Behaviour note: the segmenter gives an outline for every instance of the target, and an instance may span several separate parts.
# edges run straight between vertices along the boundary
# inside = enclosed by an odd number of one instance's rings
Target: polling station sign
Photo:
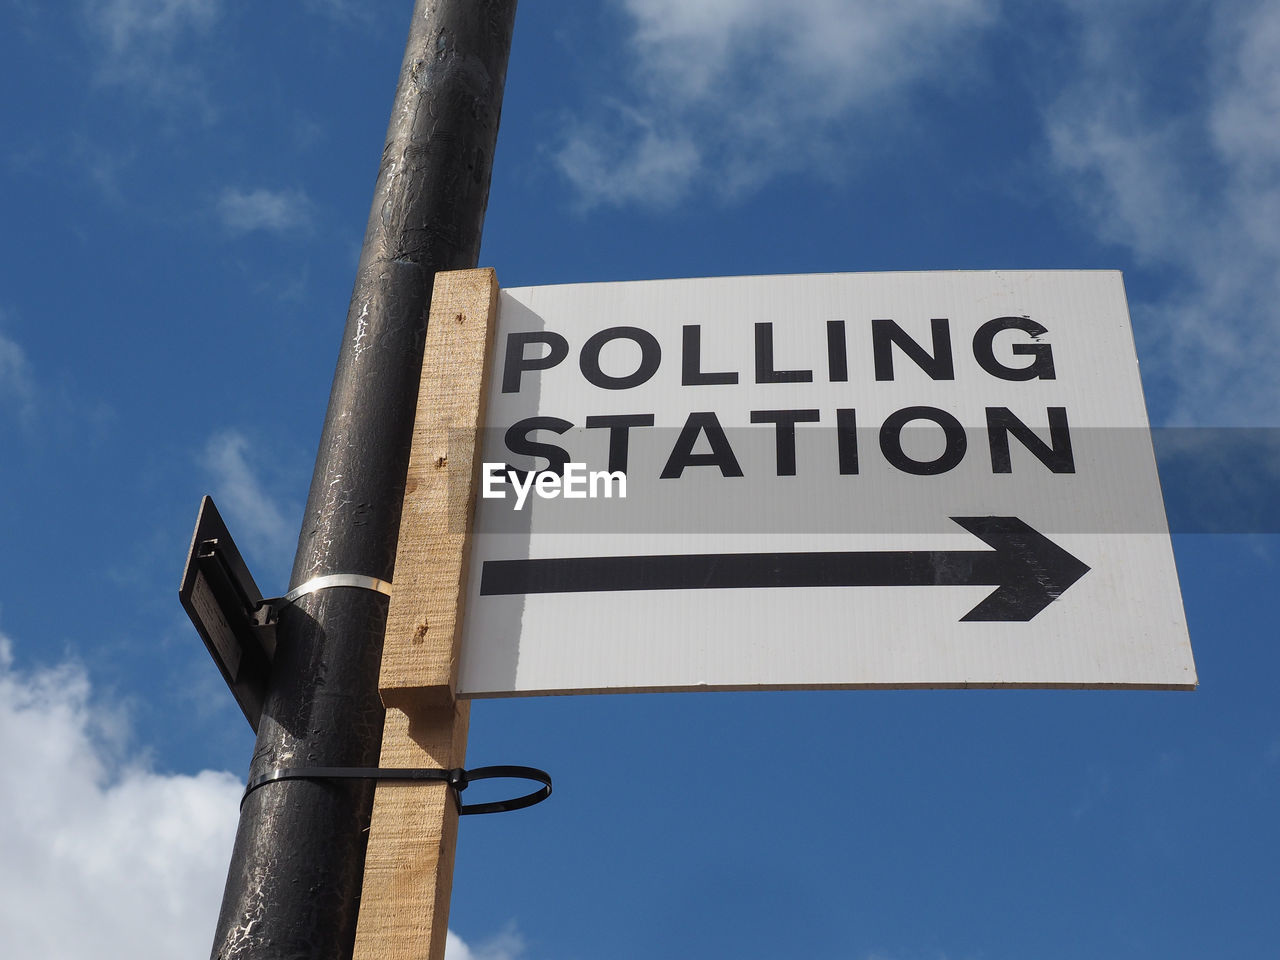
[[[1009,686],[1191,688],[1196,679],[1162,502],[1121,276],[1107,271],[967,271],[724,278],[514,288],[502,290],[488,378],[480,483],[466,588],[459,685],[461,696],[656,690]]]

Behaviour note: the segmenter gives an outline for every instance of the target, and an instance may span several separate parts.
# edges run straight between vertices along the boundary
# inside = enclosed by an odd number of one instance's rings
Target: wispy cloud
[[[1280,302],[1280,7],[1251,0],[1187,6],[1180,15],[1194,19],[1200,49],[1182,57],[1181,88],[1170,95],[1167,70],[1143,69],[1143,61],[1168,52],[1153,48],[1146,18],[1161,13],[1153,3],[1115,4],[1078,0],[1072,4],[1080,37],[1077,67],[1044,116],[1057,171],[1066,174],[1103,237],[1132,251],[1139,263],[1168,271],[1167,294],[1133,305],[1153,363],[1145,368],[1174,400],[1166,416],[1173,423],[1224,425],[1276,425],[1280,408],[1280,331],[1276,304]]]
[[[301,189],[274,191],[262,188],[247,191],[230,187],[223,190],[217,201],[217,215],[226,228],[235,233],[246,233],[260,230],[269,232],[286,233],[306,228],[310,222],[312,205],[306,194]]]
[[[368,23],[373,19],[375,11],[373,6],[361,0],[304,0],[305,7],[312,12],[329,18],[341,23],[359,22]]]
[[[95,703],[86,672],[74,663],[22,673],[14,668],[10,641],[0,635],[0,760],[8,774],[0,780],[0,850],[0,928],[4,928],[6,953],[12,956],[147,960],[204,954],[210,944],[235,829],[242,782],[228,773],[205,771],[193,776],[158,774],[142,758],[125,756],[121,748],[128,738],[118,713]]]
[[[80,448],[101,442],[115,418],[115,410],[99,399],[82,395],[77,384],[60,375],[58,370],[37,369],[32,363],[25,348],[19,341],[0,331],[0,424],[12,417],[23,429],[29,439],[72,443]],[[5,325],[5,311],[0,308],[0,329]]]
[[[626,102],[600,101],[589,114],[570,121],[553,153],[556,164],[586,204],[671,204],[700,184],[727,195],[747,189],[777,175],[802,170],[812,173],[845,165],[824,165],[819,159],[851,140],[851,120],[864,108],[883,110],[888,95],[906,90],[933,72],[938,59],[989,20],[995,0],[902,0],[893,4],[820,0],[799,4],[767,0],[720,0],[714,3],[691,3],[686,0],[622,0],[631,24],[629,43],[632,61]]]
[[[1083,778],[1077,788],[1075,801],[1070,809],[1070,815],[1073,820],[1081,820],[1092,813],[1107,800],[1111,792],[1111,778],[1107,772],[1096,768],[1088,771],[1087,776]]]
[[[89,4],[90,14],[108,38],[110,52],[123,56],[144,50],[170,52],[185,30],[208,28],[221,13],[221,0],[92,0]]]
[[[198,102],[208,111],[211,105],[204,94],[200,71],[193,56],[183,55],[191,52],[195,42],[205,38],[222,14],[224,0],[85,0],[86,21],[95,38],[96,74],[102,82],[129,86],[134,93],[159,103]]]
[[[270,570],[279,570],[284,575],[261,580],[260,585],[266,590],[268,582],[284,581],[296,543],[301,510],[285,505],[268,491],[248,459],[252,447],[247,437],[239,431],[227,430],[213,435],[205,446],[201,460],[209,473],[214,499],[238,542],[258,555]]]
[[[702,163],[699,147],[691,137],[681,132],[664,134],[644,115],[616,104],[612,127],[577,125],[568,133],[556,153],[556,164],[586,202],[632,203],[663,207],[672,205],[687,192]]]
[[[33,415],[35,407],[35,383],[25,351],[16,341],[0,334],[0,410],[8,409],[25,421]]]

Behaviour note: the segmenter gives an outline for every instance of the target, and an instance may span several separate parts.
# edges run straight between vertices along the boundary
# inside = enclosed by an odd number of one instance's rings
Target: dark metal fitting
[[[549,773],[535,768],[517,765],[497,765],[466,770],[461,768],[372,768],[350,767],[279,767],[251,780],[247,785],[241,800],[241,808],[250,794],[266,784],[278,781],[302,779],[317,780],[357,779],[366,780],[392,780],[422,782],[443,782],[449,786],[458,804],[458,815],[483,814],[513,811],[537,804],[551,795],[552,781]],[[523,779],[543,784],[537,790],[510,799],[465,805],[461,803],[460,794],[472,781],[485,779]]]

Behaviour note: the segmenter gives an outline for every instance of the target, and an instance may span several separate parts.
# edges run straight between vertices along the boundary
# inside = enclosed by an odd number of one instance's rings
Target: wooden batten
[[[484,415],[487,347],[496,320],[498,292],[495,270],[483,269],[437,273],[430,314],[381,669],[379,687],[385,706],[408,710],[415,702],[424,706],[452,703],[457,678],[459,639],[465,597],[464,582],[478,478],[478,441]]]
[[[486,355],[497,313],[498,285],[492,268],[437,273],[431,306],[380,677],[380,692],[387,709],[380,759],[381,767],[464,767],[470,704],[454,699],[470,534],[478,479],[477,447],[484,414]],[[376,787],[353,960],[443,960],[459,811],[452,791],[442,783],[382,781]]]

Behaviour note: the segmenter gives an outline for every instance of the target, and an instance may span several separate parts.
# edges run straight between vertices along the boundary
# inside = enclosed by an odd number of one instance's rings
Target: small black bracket
[[[206,496],[202,501],[179,591],[180,600],[253,730],[257,731],[275,649],[275,610],[265,603],[244,561],[211,498]]]
[[[278,767],[250,781],[242,796],[241,807],[252,792],[271,782],[299,779],[344,779],[391,780],[447,783],[453,793],[460,815],[508,812],[537,804],[551,795],[552,781],[549,773],[535,768],[516,765],[496,765],[472,769],[324,767]],[[465,805],[461,803],[460,794],[471,782],[484,779],[525,779],[543,784],[540,788],[527,794],[510,799]]]
[[[180,600],[253,730],[257,733],[276,647],[276,634],[280,610],[310,593],[335,587],[366,589],[390,597],[391,583],[365,574],[335,573],[317,575],[281,597],[264,599],[210,496],[203,497],[179,590]]]

